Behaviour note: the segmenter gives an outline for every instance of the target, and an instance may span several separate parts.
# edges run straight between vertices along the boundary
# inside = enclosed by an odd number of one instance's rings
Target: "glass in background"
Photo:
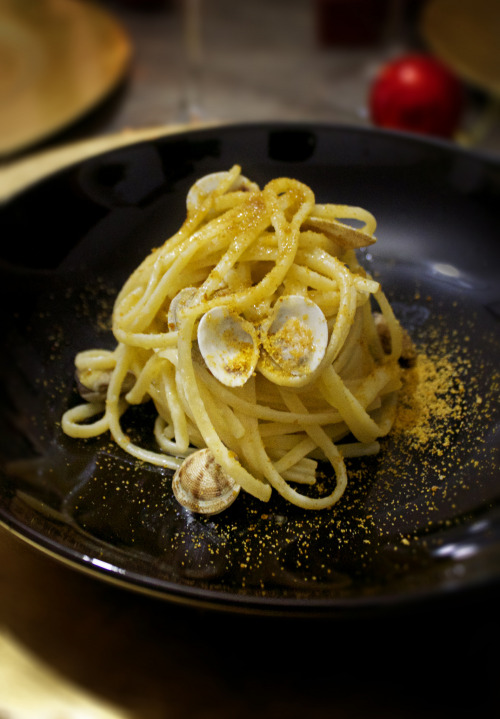
[[[187,123],[196,123],[202,121],[205,116],[205,112],[202,85],[204,58],[202,24],[203,8],[202,10],[203,0],[177,0],[178,9],[181,15],[184,53],[184,63],[183,84],[179,112],[179,121]]]

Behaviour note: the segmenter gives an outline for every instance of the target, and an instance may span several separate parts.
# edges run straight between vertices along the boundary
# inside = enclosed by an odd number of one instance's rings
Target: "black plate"
[[[46,179],[5,205],[0,212],[2,357],[0,521],[38,548],[98,576],[173,600],[233,610],[314,614],[373,610],[497,585],[500,575],[499,371],[500,367],[500,235],[499,231],[500,163],[466,152],[452,145],[381,131],[300,124],[271,124],[206,129],[150,141],[89,159]],[[261,184],[284,173],[307,183],[315,190],[317,200],[360,205],[377,215],[379,241],[365,260],[380,279],[397,313],[421,351],[448,368],[442,378],[446,389],[433,410],[433,432],[417,436],[398,433],[386,439],[377,457],[349,462],[351,480],[345,497],[333,510],[312,514],[273,498],[267,506],[245,495],[226,513],[213,518],[195,518],[177,508],[167,478],[159,470],[133,461],[103,438],[79,442],[63,436],[58,422],[65,408],[75,401],[72,363],[76,350],[111,343],[109,316],[116,290],[146,253],[174,231],[183,219],[186,190],[198,176],[240,163],[245,174]]]

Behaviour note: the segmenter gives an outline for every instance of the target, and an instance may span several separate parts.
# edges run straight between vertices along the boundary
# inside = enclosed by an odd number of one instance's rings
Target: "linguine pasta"
[[[230,170],[201,178],[188,193],[186,219],[176,234],[150,254],[125,282],[115,302],[111,326],[118,345],[113,351],[93,349],[80,352],[74,361],[85,402],[66,411],[61,421],[64,432],[75,438],[95,437],[108,431],[122,450],[145,462],[176,471],[187,457],[200,448],[209,448],[217,464],[246,492],[266,502],[274,489],[291,503],[306,509],[329,508],[340,499],[348,482],[344,458],[377,453],[380,439],[391,430],[400,383],[401,329],[381,288],[359,264],[355,250],[374,242],[375,220],[367,210],[331,204],[318,205],[310,187],[290,178],[273,179],[262,189],[242,175],[239,165]],[[150,401],[156,410],[153,431],[157,449],[151,450],[134,443],[122,428],[121,417],[130,407]],[[335,474],[328,492],[316,488],[319,462],[327,461]],[[381,314],[390,336],[389,349],[381,344],[374,313]]]

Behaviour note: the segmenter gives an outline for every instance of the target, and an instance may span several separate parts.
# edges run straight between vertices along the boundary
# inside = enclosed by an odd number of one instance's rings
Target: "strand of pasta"
[[[155,420],[153,431],[153,434],[158,446],[164,453],[182,458],[187,456],[193,451],[188,444],[188,449],[182,452],[175,438],[175,431],[172,425],[165,424],[165,420],[159,414]]]
[[[268,480],[273,488],[277,491],[287,500],[304,509],[319,509],[332,506],[343,494],[347,481],[347,477],[344,464],[341,456],[334,446],[317,426],[311,427],[312,442],[308,442],[307,447],[316,446],[319,442],[326,451],[329,460],[335,459],[333,465],[336,473],[337,481],[336,488],[329,496],[320,498],[309,497],[298,492],[290,486],[284,476],[278,470],[271,460],[263,444],[259,430],[258,419],[247,415],[243,420],[246,425],[245,436],[250,447],[249,453],[258,469]],[[246,384],[244,390],[248,403],[256,402],[255,387],[255,382],[251,381]],[[295,403],[295,408],[304,413],[305,409],[298,398],[290,392],[290,403]],[[311,483],[311,476],[306,483]]]
[[[282,282],[290,267],[293,263],[300,235],[300,224],[304,215],[308,212],[313,200],[312,192],[306,187],[296,182],[296,192],[302,191],[305,195],[303,204],[290,223],[286,220],[279,207],[278,197],[275,193],[281,188],[273,186],[273,181],[262,191],[270,210],[270,219],[275,231],[278,241],[278,256],[271,270],[255,285],[226,297],[222,296],[204,302],[203,298],[213,286],[213,282],[208,281],[200,287],[193,303],[193,307],[185,311],[200,315],[215,306],[230,305],[234,311],[240,312],[249,307],[257,305],[273,294]],[[221,274],[229,269],[228,262],[217,268],[213,272],[216,279],[220,281]],[[241,253],[230,256],[233,264]],[[240,243],[239,249],[244,250]],[[249,233],[246,228],[245,234]]]
[[[228,223],[228,217],[214,219],[190,234],[186,232],[180,232],[161,248],[155,252],[155,258],[153,270],[146,286],[138,302],[132,307],[123,306],[128,293],[124,290],[120,293],[116,304],[115,317],[124,324],[135,325],[133,329],[137,330],[148,324],[165,299],[167,292],[175,293],[177,279],[195,254],[209,246],[212,252],[216,252],[217,244],[221,249],[224,245],[224,236],[222,231]],[[202,217],[195,213],[198,225]],[[148,257],[143,265],[147,266],[151,261]],[[141,275],[141,267],[135,273]],[[189,217],[185,224],[189,225]]]
[[[323,219],[331,219],[339,221],[342,219],[358,220],[363,223],[360,230],[373,237],[377,224],[375,216],[364,208],[342,204],[317,204],[314,209],[315,215]]]
[[[176,346],[177,342],[177,332],[145,333],[140,333],[130,332],[115,326],[113,333],[117,341],[123,344],[140,348],[158,350],[171,348]]]
[[[270,483],[284,498],[305,509],[322,509],[330,507],[340,499],[344,492],[347,485],[347,475],[345,466],[342,456],[334,444],[326,434],[320,425],[314,424],[312,425],[304,425],[303,429],[323,452],[332,466],[336,479],[336,485],[332,493],[324,497],[308,497],[297,492],[288,485],[270,462],[266,464],[266,476]],[[291,411],[298,413],[305,413],[305,408],[298,395],[290,390],[280,389],[285,403]],[[262,444],[260,452],[263,462],[267,456]]]
[[[300,507],[309,509],[319,508],[316,501],[298,492],[289,485],[287,481],[299,478],[302,484],[313,484],[315,480],[311,473],[305,474],[301,471],[298,475],[288,468],[281,472],[277,470],[264,445],[259,430],[258,418],[246,416],[243,420],[245,424],[246,454],[254,468],[255,472],[267,479],[272,487],[287,500]],[[256,401],[255,388],[255,382],[252,380],[245,385],[244,391],[247,401],[251,403]]]
[[[205,281],[198,290],[193,302],[197,304],[201,303],[204,299],[209,297],[219,288],[227,273],[234,265],[246,249],[269,223],[269,211],[267,205],[260,199],[250,197],[243,207],[238,207],[234,219],[230,225],[231,232],[235,232],[241,239],[232,242],[218,264],[212,270]]]
[[[325,398],[337,409],[353,434],[360,441],[366,443],[372,442],[379,435],[379,429],[376,424],[352,393],[348,390],[344,383],[332,366],[328,366],[324,371],[321,377],[320,382]]]
[[[106,400],[106,414],[109,425],[109,430],[116,444],[128,453],[143,461],[171,469],[176,469],[181,463],[180,458],[148,450],[137,445],[123,432],[120,421],[121,413],[119,408],[121,387],[125,376],[130,366],[130,349],[123,345],[118,345],[116,366],[111,377]]]
[[[203,227],[195,234],[185,239],[184,243],[175,254],[170,250],[171,262],[165,262],[164,258],[160,257],[162,267],[156,282],[151,282],[139,301],[123,315],[119,304],[114,314],[114,326],[126,326],[131,331],[139,332],[149,326],[152,320],[164,302],[169,292],[175,293],[175,285],[183,270],[189,263],[191,259],[202,247],[207,245],[218,237],[220,230],[217,219],[209,225]]]
[[[238,440],[244,433],[244,429],[237,415],[230,406],[221,403],[216,393],[212,393],[207,386],[198,380],[198,390],[201,398],[214,427],[220,426],[218,433],[222,438],[227,437],[232,439],[223,440],[228,447],[234,445],[234,440]]]
[[[130,404],[138,404],[142,402],[147,394],[151,384],[158,375],[161,367],[164,361],[158,355],[153,353],[143,365],[138,373],[133,387],[125,396],[126,401]]]
[[[117,297],[116,306],[120,307],[123,298],[139,285],[142,277],[146,276],[148,280],[144,293],[146,302],[150,292],[154,291],[161,276],[165,262],[170,263],[170,259],[178,256],[185,241],[190,239],[209,214],[217,194],[223,194],[233,183],[240,173],[241,169],[238,165],[234,165],[213,193],[203,198],[199,198],[199,201],[195,207],[190,207],[186,219],[176,233],[165,241],[161,247],[154,250],[132,274],[125,283]]]
[[[187,418],[182,408],[177,388],[175,373],[175,368],[170,362],[165,361],[163,367],[163,385],[171,422],[173,426],[175,441],[179,452],[183,454],[187,452],[190,442]]]
[[[333,423],[337,421],[342,421],[342,417],[338,411],[331,409],[322,412],[318,412],[313,415],[308,413],[292,413],[285,409],[281,410],[277,410],[258,403],[253,403],[246,400],[233,390],[218,385],[217,390],[222,400],[239,411],[242,414],[254,417],[263,420],[273,421],[286,423],[293,426],[302,423],[316,423],[320,424]],[[204,381],[208,384],[217,382],[203,369],[202,370]]]
[[[282,473],[303,459],[316,447],[316,443],[311,438],[306,436],[301,441],[294,444],[293,448],[287,452],[277,461],[274,464],[276,471]],[[270,450],[267,448],[268,454]]]
[[[115,352],[101,349],[80,351],[75,357],[74,363],[77,370],[110,370],[114,368],[115,364]]]
[[[62,430],[69,436],[75,438],[89,438],[98,436],[109,429],[108,417],[105,415],[98,420],[90,424],[84,423],[89,419],[103,412],[105,408],[104,403],[98,404],[85,403],[77,405],[71,408],[64,413],[61,421]]]
[[[333,363],[336,372],[341,373],[347,365],[349,365],[352,359],[353,354],[359,346],[359,339],[363,331],[364,317],[363,311],[358,308],[355,313],[350,331],[342,347]]]

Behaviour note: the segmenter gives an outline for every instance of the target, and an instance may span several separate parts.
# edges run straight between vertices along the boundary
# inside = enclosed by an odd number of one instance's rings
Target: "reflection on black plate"
[[[499,394],[500,344],[500,249],[497,206],[500,195],[500,164],[442,143],[377,131],[326,126],[275,124],[197,130],[113,151],[58,173],[6,204],[0,213],[1,253],[1,318],[5,345],[1,354],[2,389],[0,439],[1,458],[0,517],[2,523],[36,546],[73,565],[122,584],[174,600],[244,611],[323,613],[360,611],[445,595],[452,590],[487,586],[500,578],[500,417]],[[268,505],[243,495],[225,514],[209,518],[195,517],[180,509],[172,496],[168,474],[135,461],[102,438],[80,441],[63,436],[58,422],[65,408],[74,401],[73,358],[78,349],[113,343],[108,324],[115,292],[134,267],[183,221],[185,193],[196,177],[237,164],[259,184],[285,173],[311,185],[318,200],[361,205],[376,214],[378,243],[364,260],[381,281],[397,313],[429,364],[420,366],[422,375],[432,368],[435,396],[431,420],[387,437],[378,456],[348,462],[351,479],[345,498],[332,510],[316,513],[300,510],[274,497]],[[425,395],[415,397],[425,415]],[[138,427],[149,418],[146,414],[136,417]]]

